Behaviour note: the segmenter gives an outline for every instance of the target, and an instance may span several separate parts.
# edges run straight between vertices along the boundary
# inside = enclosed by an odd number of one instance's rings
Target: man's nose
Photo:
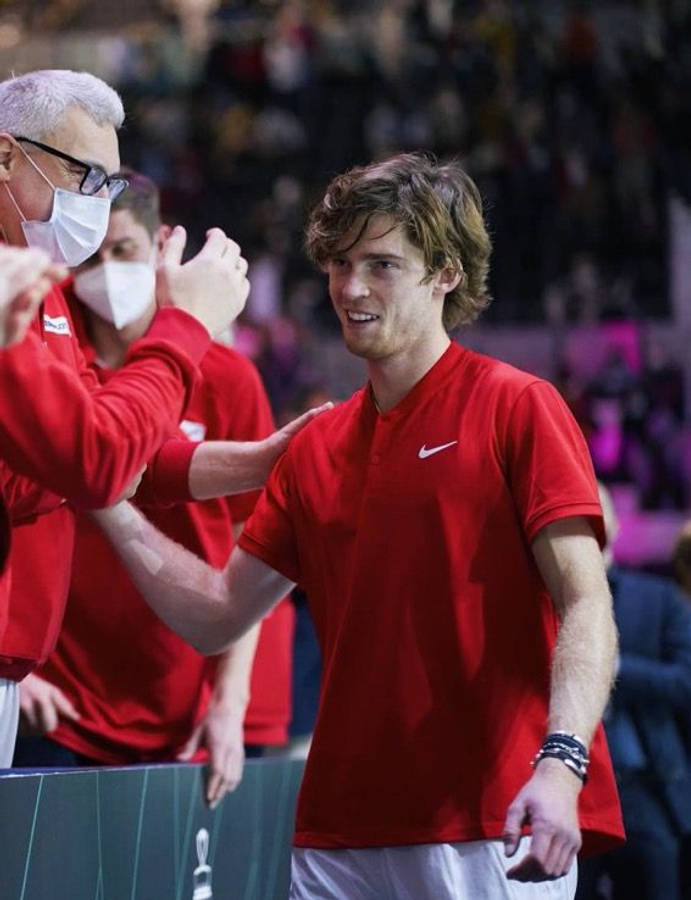
[[[355,269],[353,269],[343,277],[342,292],[345,297],[349,299],[354,299],[367,296],[369,293],[369,288],[363,275]]]

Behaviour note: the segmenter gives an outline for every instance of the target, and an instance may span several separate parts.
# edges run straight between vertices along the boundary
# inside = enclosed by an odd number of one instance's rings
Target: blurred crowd
[[[332,173],[401,149],[420,148],[463,157],[487,200],[495,247],[492,288],[497,301],[488,318],[516,321],[540,319],[546,306],[550,316],[593,319],[607,312],[661,314],[666,310],[665,200],[671,190],[689,197],[687,115],[690,77],[687,64],[691,19],[686,3],[565,4],[393,0],[377,4],[289,0],[274,7],[238,2],[221,4],[214,18],[209,51],[181,90],[179,60],[163,52],[156,39],[133,46],[121,62],[121,83],[129,112],[123,157],[155,178],[164,191],[164,210],[201,232],[210,221],[222,223],[254,257],[271,258],[276,276],[274,303],[290,311],[296,287],[304,275],[300,228],[306,206]],[[596,282],[584,303],[582,281]]]

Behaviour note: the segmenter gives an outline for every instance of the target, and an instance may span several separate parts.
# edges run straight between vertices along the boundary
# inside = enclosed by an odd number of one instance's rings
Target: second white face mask
[[[78,299],[98,315],[119,329],[137,320],[147,309],[154,298],[155,286],[155,271],[152,265],[142,262],[107,261],[74,275],[74,289]]]

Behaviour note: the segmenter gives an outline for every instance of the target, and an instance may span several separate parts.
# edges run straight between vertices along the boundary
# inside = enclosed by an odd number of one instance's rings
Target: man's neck
[[[367,365],[374,401],[378,410],[385,413],[394,408],[413,388],[439,360],[449,347],[450,341],[448,334],[444,333],[433,341],[429,341],[415,352],[380,360],[369,360]]]
[[[116,329],[114,325],[84,307],[84,317],[88,334],[98,360],[110,368],[119,368],[124,362],[130,344],[144,335],[148,329],[155,314],[156,308],[154,303],[150,308],[134,322],[120,329]]]

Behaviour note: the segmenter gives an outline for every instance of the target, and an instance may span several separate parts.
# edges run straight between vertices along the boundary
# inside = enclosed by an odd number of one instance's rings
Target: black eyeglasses
[[[88,164],[54,148],[37,141],[23,137],[15,136],[15,140],[29,143],[48,153],[84,169],[85,173],[80,183],[80,193],[90,196],[99,193],[105,185],[111,201],[115,200],[127,187],[129,183],[127,179],[117,175],[109,176],[101,166]]]

